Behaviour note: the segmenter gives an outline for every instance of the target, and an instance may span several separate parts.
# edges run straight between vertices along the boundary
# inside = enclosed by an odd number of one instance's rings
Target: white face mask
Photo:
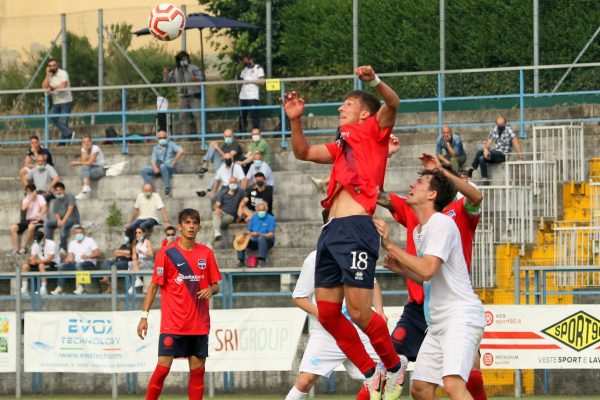
[[[258,142],[260,140],[261,136],[259,135],[252,135],[252,139],[254,142]]]
[[[228,186],[231,191],[236,191],[238,188],[238,184],[234,184],[230,183]]]

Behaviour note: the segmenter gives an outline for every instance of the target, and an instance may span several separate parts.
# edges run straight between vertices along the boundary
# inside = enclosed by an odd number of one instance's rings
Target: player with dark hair
[[[159,399],[165,379],[175,357],[188,357],[190,372],[188,391],[189,399],[199,400],[203,399],[205,362],[208,352],[208,337],[210,330],[209,301],[219,290],[218,283],[221,277],[213,252],[206,246],[196,243],[195,239],[200,227],[200,217],[198,211],[191,209],[184,209],[179,214],[177,228],[180,232],[180,239],[159,250],[156,256],[153,276],[145,298],[142,316],[137,329],[138,336],[142,339],[146,336],[148,327],[147,317],[159,287],[161,287],[161,323],[157,366],[148,384],[146,400]]]
[[[459,218],[454,222],[440,211],[444,210],[451,217],[462,210],[451,206],[456,193],[455,182],[466,197],[459,200],[481,202],[481,196],[477,190],[451,173],[440,169],[439,161],[429,154],[423,154],[421,159],[425,167],[435,167],[423,171],[417,181],[410,186],[410,191],[404,206],[393,208],[399,211],[395,218],[400,221],[409,219],[413,223],[405,225],[408,229],[407,252],[391,243],[387,225],[379,219],[375,223],[382,238],[382,246],[389,252],[384,266],[407,278],[410,299],[393,334],[398,352],[416,361],[411,394],[417,400],[435,398],[435,388],[441,384],[452,399],[470,399],[467,383],[482,335],[485,322],[481,301],[473,291],[469,275],[471,252],[464,249],[466,238],[461,236]],[[477,209],[478,204],[464,206],[465,211]],[[414,212],[406,212],[407,205]],[[424,285],[419,293],[417,286]]]
[[[345,297],[348,312],[352,320],[368,337],[387,370],[385,377],[387,381],[384,396],[386,400],[397,399],[401,393],[405,368],[395,351],[384,319],[371,309],[375,267],[379,254],[379,236],[372,219],[376,206],[377,194],[383,187],[391,131],[394,125],[400,101],[396,93],[378,77],[370,66],[360,66],[354,72],[366,84],[374,89],[384,102],[381,106],[378,98],[364,91],[352,91],[345,96],[343,103],[339,108],[339,126],[336,141],[328,144],[309,145],[304,135],[301,118],[304,110],[304,101],[296,92],[288,93],[280,100],[291,123],[291,141],[294,154],[297,159],[323,164],[333,164],[326,198],[321,203],[323,207],[330,210],[330,221],[323,227],[317,246],[315,278],[315,290],[319,321],[335,339],[340,349],[364,375],[373,400],[380,397],[380,383],[382,376],[375,363],[365,350],[356,331],[349,320],[342,314],[342,301]]]

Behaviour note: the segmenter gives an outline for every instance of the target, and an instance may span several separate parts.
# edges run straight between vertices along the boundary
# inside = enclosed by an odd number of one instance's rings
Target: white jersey
[[[485,324],[484,311],[482,304],[478,296],[474,293],[463,253],[460,234],[455,222],[449,217],[441,213],[434,213],[425,225],[420,225],[412,232],[418,256],[430,255],[441,259],[443,263],[438,272],[432,277],[430,281],[424,282],[425,300],[424,309],[426,321],[430,325],[440,324],[451,319],[456,320],[461,320],[465,318],[471,320],[476,324]]]

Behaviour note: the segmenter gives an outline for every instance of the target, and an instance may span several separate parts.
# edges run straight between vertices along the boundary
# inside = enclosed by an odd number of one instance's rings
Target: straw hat
[[[244,231],[240,231],[242,232],[238,232],[234,238],[233,242],[233,246],[236,251],[241,251],[245,250],[248,245],[250,239],[250,235],[246,232]]]

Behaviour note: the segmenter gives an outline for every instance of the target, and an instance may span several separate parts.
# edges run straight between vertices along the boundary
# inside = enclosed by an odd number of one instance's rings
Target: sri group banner
[[[5,372],[16,372],[16,347],[17,343],[16,336],[16,313],[12,312],[7,313],[3,312],[0,315],[0,373]]]
[[[600,368],[600,305],[537,305],[493,306],[485,306],[486,326],[480,348],[482,367],[502,369],[591,369]]]
[[[87,372],[108,373],[149,372],[154,370],[157,360],[160,323],[160,312],[152,310],[148,320],[148,334],[144,340],[139,339],[136,332],[140,317],[140,311],[121,312],[25,312],[24,356],[26,372]],[[264,308],[257,309],[211,310],[211,330],[209,338],[209,357],[206,364],[207,371],[278,371],[291,370],[298,346],[306,316],[303,311],[295,308]],[[172,370],[188,371],[187,360],[175,360]]]

